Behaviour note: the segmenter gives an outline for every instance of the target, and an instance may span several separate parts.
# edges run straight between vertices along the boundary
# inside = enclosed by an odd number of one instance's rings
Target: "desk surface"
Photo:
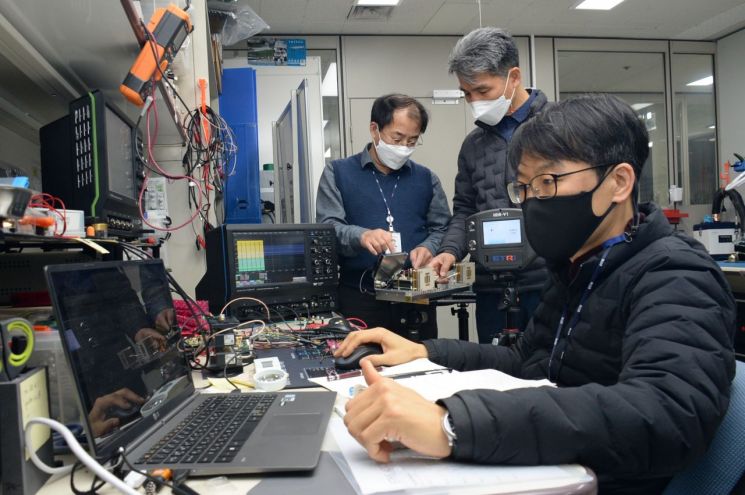
[[[340,479],[345,476],[337,466],[332,458],[340,452],[330,428],[326,432],[322,446],[322,454],[319,466],[311,475],[274,475],[270,476],[254,475],[244,475],[225,477],[195,477],[188,480],[187,485],[200,494],[243,495],[254,492],[264,494],[274,493],[303,495],[324,491],[338,495],[356,493],[346,479]],[[595,477],[591,470],[578,465],[565,467],[579,476],[585,474],[590,475],[591,481],[559,486],[543,486],[538,489],[532,487],[528,490],[516,489],[506,486],[489,486],[454,488],[441,493],[478,495],[483,494],[510,493],[515,494],[525,493],[550,495],[555,494],[595,494],[597,490]],[[69,475],[52,477],[37,494],[41,495],[58,495],[71,493]],[[86,469],[79,469],[75,476],[77,489],[88,489],[92,480],[92,474]],[[119,493],[112,486],[107,484],[98,492],[103,495]],[[208,382],[195,372],[195,387]],[[302,389],[302,393],[312,393],[323,389]],[[74,456],[67,456],[64,460],[66,464],[74,462]],[[171,493],[170,489],[166,488],[157,493],[166,495]],[[344,399],[337,396],[337,405],[343,405]],[[264,479],[268,480],[266,484],[256,489]],[[333,422],[336,413],[331,413]],[[339,485],[346,482],[346,486]]]

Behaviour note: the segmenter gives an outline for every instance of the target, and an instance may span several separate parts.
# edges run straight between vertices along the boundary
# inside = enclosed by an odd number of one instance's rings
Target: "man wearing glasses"
[[[661,493],[672,476],[704,454],[728,406],[734,363],[735,303],[722,272],[699,243],[671,228],[659,207],[651,203],[636,205],[638,178],[649,154],[647,129],[627,104],[610,95],[594,95],[565,100],[546,110],[517,130],[508,156],[518,175],[508,188],[513,200],[523,208],[526,233],[533,248],[547,260],[552,278],[521,340],[511,348],[444,339],[413,343],[382,329],[351,333],[336,352],[344,356],[362,342],[380,342],[385,353],[363,359],[362,368],[369,387],[348,403],[345,422],[351,434],[380,462],[390,461],[391,439],[427,455],[484,463],[524,465],[579,463],[592,468],[598,477],[600,493]],[[459,370],[494,368],[524,379],[550,379],[557,387],[524,388],[503,392],[468,389],[434,404],[377,373],[373,366],[398,364],[422,357]]]
[[[369,128],[371,140],[360,153],[344,159],[334,161],[327,165],[320,180],[317,197],[317,221],[334,224],[340,250],[340,280],[339,309],[345,316],[361,318],[370,326],[383,326],[416,338],[413,329],[418,330],[421,338],[434,338],[437,334],[435,307],[375,301],[372,273],[378,254],[408,251],[411,267],[416,268],[425,266],[437,251],[450,219],[450,212],[446,197],[438,178],[432,171],[410,159],[427,127],[428,115],[423,105],[413,98],[398,93],[378,97],[373,103]]]
[[[462,259],[467,253],[465,219],[478,212],[490,209],[512,207],[505,188],[506,181],[514,179],[514,171],[507,168],[507,148],[515,130],[547,105],[547,99],[539,89],[523,88],[517,47],[513,38],[501,29],[486,27],[474,30],[458,41],[450,56],[449,71],[457,76],[462,91],[476,121],[476,128],[465,138],[458,156],[458,169],[453,200],[453,218],[437,255],[430,264],[443,278],[455,262]],[[488,344],[505,327],[505,313],[497,308],[507,282],[495,279],[477,264],[476,295],[476,319],[479,342]],[[516,285],[519,290],[520,330],[524,327],[538,303],[540,292],[547,279],[543,261],[537,260],[517,275]]]

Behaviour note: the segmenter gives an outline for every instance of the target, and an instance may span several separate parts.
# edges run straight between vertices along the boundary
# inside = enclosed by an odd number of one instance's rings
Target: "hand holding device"
[[[382,347],[383,353],[366,357],[360,362],[369,362],[374,366],[384,365],[389,366],[405,363],[420,358],[426,358],[428,355],[425,347],[421,344],[416,343],[383,328],[375,328],[366,330],[351,332],[334,352],[334,357],[348,357],[358,347],[364,344],[378,344]]]
[[[424,266],[432,260],[432,253],[426,247],[420,246],[411,251],[409,257],[410,255],[411,264],[414,269],[417,269]]]
[[[391,232],[381,229],[374,229],[370,230],[366,230],[361,236],[360,241],[361,246],[369,251],[371,254],[376,255],[383,253],[387,251],[392,252],[398,252],[399,250],[395,245]]]
[[[377,344],[362,344],[354,349],[348,356],[339,356],[334,359],[336,369],[346,370],[360,368],[360,360],[368,356],[382,354],[383,350],[381,346]]]
[[[436,256],[431,260],[427,266],[431,267],[438,275],[441,279],[447,277],[448,273],[452,267],[456,260],[455,256],[450,253],[445,252],[440,254]]]
[[[411,449],[428,456],[442,458],[449,456],[452,449],[448,444],[448,440],[441,426],[443,417],[446,412],[445,408],[427,400],[411,389],[398,384],[394,380],[381,376],[370,362],[362,361],[362,368],[368,388],[359,392],[346,405],[346,412],[344,422],[352,436],[367,450],[370,457],[376,461],[386,463],[390,461],[390,454],[394,449],[394,443],[398,442]]]

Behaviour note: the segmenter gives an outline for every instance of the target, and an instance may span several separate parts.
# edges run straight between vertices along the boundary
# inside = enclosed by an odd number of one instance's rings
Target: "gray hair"
[[[493,27],[483,27],[472,31],[459,40],[451,52],[448,62],[449,73],[453,73],[471,84],[478,75],[486,73],[495,76],[503,77],[507,76],[509,70],[519,65],[519,59],[518,50],[514,40],[509,33],[501,29]]]

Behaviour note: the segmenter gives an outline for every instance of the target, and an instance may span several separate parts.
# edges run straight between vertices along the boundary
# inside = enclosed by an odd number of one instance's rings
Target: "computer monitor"
[[[69,114],[40,128],[42,179],[42,190],[63,200],[67,208],[84,211],[88,223],[107,223],[109,234],[127,238],[137,238],[141,232],[141,221],[137,204],[137,196],[142,183],[142,171],[144,167],[140,158],[142,151],[142,140],[127,116],[105,99],[101,91],[93,91],[71,103]]]
[[[337,305],[338,267],[335,230],[331,224],[227,224],[206,233],[207,271],[196,288],[196,298],[209,300],[211,312],[217,314],[230,300],[241,297],[250,297],[261,300],[269,306],[272,313],[272,319],[280,316],[284,318],[331,312]],[[249,300],[240,300],[231,304],[227,313],[243,321],[255,318],[266,320],[266,312],[259,303]]]
[[[134,170],[133,166],[135,155],[133,147],[133,131],[132,126],[115,112],[112,108],[107,106],[105,109],[106,155],[108,167],[108,183],[110,192],[129,198],[136,198]]]

